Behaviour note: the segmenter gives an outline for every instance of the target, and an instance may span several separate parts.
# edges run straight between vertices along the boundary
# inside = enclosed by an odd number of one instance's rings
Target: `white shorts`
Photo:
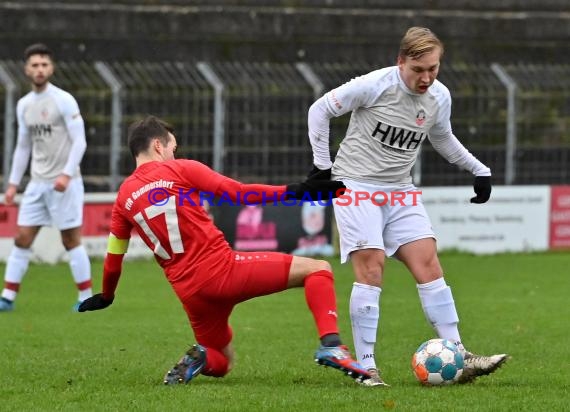
[[[340,237],[341,264],[347,262],[352,251],[364,249],[382,249],[388,257],[394,255],[400,246],[424,238],[435,238],[431,223],[421,199],[421,192],[414,185],[400,186],[382,186],[343,179],[344,184],[352,191],[332,201]]]
[[[77,177],[70,180],[68,188],[63,192],[54,191],[54,183],[46,181],[30,181],[27,186],[23,195],[19,208],[18,218],[17,222],[18,226],[54,226],[60,230],[65,230],[82,226],[84,195],[84,189],[83,182],[81,177]]]

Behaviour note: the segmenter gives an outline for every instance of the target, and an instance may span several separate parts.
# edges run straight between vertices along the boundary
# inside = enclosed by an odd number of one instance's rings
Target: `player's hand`
[[[470,199],[471,203],[481,204],[487,202],[490,197],[492,189],[491,182],[491,176],[476,176],[473,185],[476,196]]]
[[[313,167],[307,176],[307,180],[330,180],[331,178],[331,168],[322,170],[313,165]]]
[[[71,177],[65,174],[60,174],[56,179],[54,183],[54,190],[58,191],[59,192],[64,192],[67,188],[71,179]]]
[[[4,196],[4,201],[5,205],[10,206],[14,204],[14,199],[17,192],[17,186],[10,184],[6,190]]]
[[[100,294],[96,294],[85,300],[80,304],[77,310],[80,312],[99,310],[104,309],[111,305],[113,302],[114,298],[108,299],[103,297],[102,293],[98,293]]]
[[[286,191],[288,195],[288,198],[310,200],[328,200],[339,196],[345,191],[346,187],[342,181],[320,180],[307,180],[303,182],[287,185]]]

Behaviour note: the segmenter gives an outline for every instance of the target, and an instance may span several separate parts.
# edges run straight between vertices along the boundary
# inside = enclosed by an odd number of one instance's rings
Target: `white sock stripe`
[[[375,292],[380,293],[382,289],[379,287],[371,285],[355,282],[353,283],[353,287],[365,289]]]
[[[433,281],[422,284],[418,284],[416,285],[419,291],[435,291],[447,287],[447,285],[444,278],[442,277]]]
[[[14,301],[17,295],[17,292],[8,289],[4,289],[2,292],[2,293],[1,297],[7,299],[11,301]]]

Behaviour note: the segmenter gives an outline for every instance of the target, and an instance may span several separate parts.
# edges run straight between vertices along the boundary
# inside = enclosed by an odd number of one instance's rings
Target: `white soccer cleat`
[[[361,385],[371,387],[387,387],[391,386],[389,385],[383,381],[377,369],[371,368],[368,371],[371,377],[368,379],[363,379],[360,383]]]
[[[506,362],[509,356],[505,354],[499,354],[487,356],[476,355],[470,352],[466,351],[464,353],[464,366],[462,376],[458,379],[458,383],[464,384],[473,382],[477,377],[488,375],[494,372]]]

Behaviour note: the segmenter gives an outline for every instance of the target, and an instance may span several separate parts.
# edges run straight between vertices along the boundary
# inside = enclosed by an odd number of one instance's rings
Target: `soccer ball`
[[[413,372],[418,381],[426,386],[454,384],[462,374],[464,361],[462,354],[454,343],[448,340],[442,339],[431,339],[421,344],[413,355],[411,364]]]

